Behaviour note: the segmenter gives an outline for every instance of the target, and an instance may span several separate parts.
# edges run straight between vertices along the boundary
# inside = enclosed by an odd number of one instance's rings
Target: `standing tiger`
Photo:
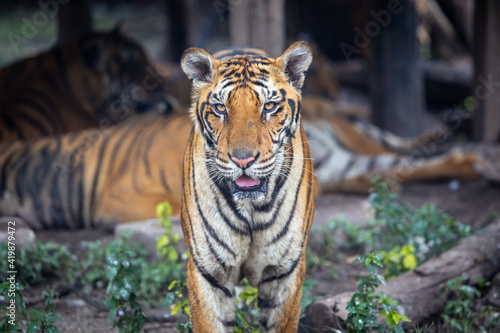
[[[300,304],[305,268],[305,248],[314,213],[313,182],[313,168],[309,146],[301,122],[300,110],[301,88],[313,56],[306,42],[296,42],[275,60],[262,51],[253,49],[236,49],[223,51],[214,57],[201,49],[192,48],[185,51],[181,61],[182,68],[193,83],[191,114],[194,124],[185,152],[183,171],[183,191],[181,207],[181,223],[185,240],[190,252],[187,271],[187,279],[194,332],[231,332],[235,323],[234,286],[242,277],[246,277],[251,285],[259,288],[260,328],[266,332],[296,332],[298,327]]]
[[[106,127],[121,121],[133,114],[156,109],[166,111],[169,106],[165,100],[164,83],[138,44],[116,29],[106,33],[90,33],[70,43],[56,46],[46,52],[17,62],[0,70],[0,143],[64,133],[92,127]]]
[[[174,215],[179,215],[181,203],[181,184],[183,155],[192,127],[189,115],[142,114],[134,116],[119,124],[106,129],[92,129],[32,140],[1,144],[0,149],[0,216],[19,216],[34,229],[47,228],[78,228],[99,226],[110,230],[117,223],[143,220],[155,217],[155,208],[158,203],[166,200],[171,204]],[[372,175],[384,175],[402,182],[443,177],[478,178],[475,167],[480,160],[478,155],[453,151],[443,155],[424,158],[401,155],[390,151],[388,145],[397,145],[397,150],[406,149],[417,152],[420,145],[417,141],[408,147],[409,142],[398,137],[394,143],[390,137],[373,138],[344,119],[316,120],[306,119],[302,109],[301,122],[306,132],[314,161],[314,169],[322,190],[367,193]]]

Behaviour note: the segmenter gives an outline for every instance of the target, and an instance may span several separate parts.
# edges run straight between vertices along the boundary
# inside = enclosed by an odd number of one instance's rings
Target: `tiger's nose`
[[[235,162],[239,167],[244,169],[248,167],[252,164],[255,159],[254,157],[250,157],[245,159],[239,159],[235,157],[231,157],[231,160]]]
[[[230,159],[235,163],[241,168],[244,169],[250,167],[253,162],[255,161],[256,157],[252,156],[251,157],[252,153],[248,153],[244,154],[241,153],[237,150],[233,151],[232,157],[230,154]]]

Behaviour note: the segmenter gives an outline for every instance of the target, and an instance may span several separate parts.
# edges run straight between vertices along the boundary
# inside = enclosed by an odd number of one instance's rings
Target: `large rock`
[[[131,241],[142,243],[145,248],[153,256],[157,256],[156,246],[157,240],[164,234],[164,228],[158,225],[158,219],[151,219],[147,220],[120,224],[115,227],[115,237],[117,238],[122,237],[123,233],[132,233],[131,237]],[[174,245],[179,253],[184,253],[187,249],[183,237],[182,230],[180,224],[180,217],[178,216],[171,217],[173,232],[179,235],[180,239],[178,243]]]

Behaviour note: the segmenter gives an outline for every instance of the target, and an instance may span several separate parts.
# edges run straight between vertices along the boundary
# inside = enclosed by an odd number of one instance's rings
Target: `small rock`
[[[33,230],[21,219],[17,217],[0,217],[0,242],[9,242],[9,236],[13,236],[15,238],[10,242],[15,243],[16,247],[26,247],[31,244],[34,244],[36,240],[36,236]]]
[[[299,329],[299,333],[312,332],[334,332],[339,326],[338,319],[334,315],[332,311],[329,307],[324,304],[315,302],[308,306],[305,311],[304,316],[300,321]]]
[[[454,179],[450,181],[448,186],[451,191],[458,191],[460,189],[461,185],[459,180],[458,179]]]

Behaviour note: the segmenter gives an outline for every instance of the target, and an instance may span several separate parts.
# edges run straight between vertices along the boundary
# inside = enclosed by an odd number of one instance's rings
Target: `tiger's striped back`
[[[111,228],[117,223],[154,218],[156,205],[165,200],[170,202],[175,214],[179,214],[180,208],[182,154],[190,132],[191,124],[189,118],[184,116],[141,115],[132,118],[114,127],[104,130],[94,129],[70,133],[60,136],[44,138],[34,141],[8,143],[0,146],[0,216],[21,216],[33,229],[50,228],[79,228],[100,226],[106,228]]]

